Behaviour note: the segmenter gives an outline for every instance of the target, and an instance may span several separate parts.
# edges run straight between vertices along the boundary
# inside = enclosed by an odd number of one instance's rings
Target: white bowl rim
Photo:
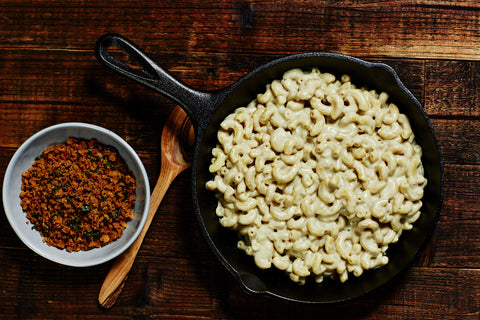
[[[12,228],[23,243],[29,248],[39,255],[47,259],[60,264],[75,267],[86,267],[98,265],[104,263],[113,259],[129,248],[138,237],[143,229],[147,219],[149,209],[150,195],[149,179],[143,164],[140,158],[131,146],[122,138],[111,130],[92,124],[81,122],[66,122],[53,125],[45,128],[35,133],[22,143],[20,147],[16,150],[7,167],[4,177],[2,195],[4,210],[6,216]],[[111,140],[119,145],[126,151],[136,164],[140,174],[144,182],[145,194],[144,206],[141,215],[137,229],[126,243],[125,243],[117,250],[112,251],[102,256],[87,260],[77,259],[68,259],[49,255],[24,237],[22,232],[17,225],[17,220],[11,213],[9,209],[13,200],[8,196],[8,189],[7,182],[13,178],[13,174],[14,166],[18,161],[20,157],[28,148],[32,143],[45,134],[62,128],[86,129],[108,136]],[[71,256],[103,249],[108,247],[110,244],[101,248],[95,248],[87,251],[69,252]],[[67,250],[55,248],[61,252]],[[29,220],[25,216],[25,221]],[[45,248],[49,246],[45,243]]]

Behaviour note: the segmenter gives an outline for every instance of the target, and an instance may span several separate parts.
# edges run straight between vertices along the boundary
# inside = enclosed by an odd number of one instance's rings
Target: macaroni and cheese
[[[421,214],[422,198],[426,181],[421,160],[422,150],[416,142],[408,119],[395,104],[389,102],[387,93],[356,87],[346,74],[339,79],[329,73],[323,73],[315,68],[308,71],[294,69],[286,72],[281,80],[275,80],[247,106],[238,108],[221,123],[218,133],[218,144],[212,151],[213,158],[209,169],[214,178],[206,183],[207,189],[215,191],[218,199],[216,212],[222,226],[238,231],[240,238],[237,247],[253,257],[256,265],[263,269],[275,267],[286,272],[293,281],[303,284],[308,276],[313,276],[318,283],[326,277],[339,277],[341,282],[346,282],[350,273],[358,277],[366,270],[386,265],[389,260],[386,254],[389,244],[397,242],[403,230],[409,230]]]

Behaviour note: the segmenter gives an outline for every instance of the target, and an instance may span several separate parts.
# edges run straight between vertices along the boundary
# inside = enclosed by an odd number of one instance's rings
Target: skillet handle
[[[207,120],[205,116],[213,112],[218,101],[223,95],[219,92],[204,92],[193,89],[176,79],[159,66],[144,53],[132,42],[118,34],[111,33],[103,35],[99,38],[95,46],[95,54],[97,58],[101,63],[125,77],[130,79],[171,99],[180,105],[187,113],[195,128]],[[131,59],[142,68],[135,68],[113,57],[108,51],[110,47],[115,47],[128,54]]]

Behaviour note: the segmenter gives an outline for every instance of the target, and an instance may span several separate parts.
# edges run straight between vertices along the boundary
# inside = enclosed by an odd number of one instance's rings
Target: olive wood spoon
[[[150,204],[147,219],[144,228],[134,243],[123,253],[117,257],[105,279],[99,293],[98,302],[104,308],[109,308],[114,305],[124,286],[130,270],[132,266],[148,229],[161,202],[170,185],[177,176],[191,165],[191,156],[189,153],[194,142],[194,135],[193,128],[184,111],[178,106],[173,110],[168,118],[162,131],[161,142],[161,165],[159,177],[150,198]]]

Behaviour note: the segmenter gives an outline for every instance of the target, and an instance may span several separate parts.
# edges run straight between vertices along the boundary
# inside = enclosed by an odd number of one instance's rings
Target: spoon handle
[[[109,308],[114,305],[124,286],[130,270],[133,265],[137,254],[140,248],[147,231],[160,204],[170,185],[183,168],[172,166],[168,162],[161,166],[161,172],[151,196],[150,201],[150,205],[147,219],[144,227],[137,239],[127,250],[118,257],[116,259],[105,279],[101,288],[98,299],[99,304],[105,308]]]

